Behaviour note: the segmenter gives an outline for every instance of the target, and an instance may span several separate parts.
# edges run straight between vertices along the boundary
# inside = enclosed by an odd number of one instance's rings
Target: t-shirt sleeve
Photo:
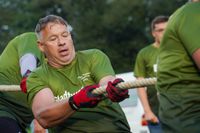
[[[142,51],[140,51],[137,56],[136,59],[134,69],[134,76],[137,77],[145,77],[146,76],[145,73],[145,61],[143,57]]]
[[[37,92],[38,92],[44,88],[46,88],[46,85],[44,81],[41,77],[42,76],[40,76],[34,71],[28,76],[27,83],[27,97],[28,103],[31,107],[33,99]]]
[[[191,56],[199,47],[200,49],[200,36],[199,38],[200,32],[200,13],[199,9],[195,9],[195,7],[192,9],[197,11],[196,12],[191,10],[188,11],[187,9],[184,14],[180,14],[183,16],[179,17],[180,20],[177,25],[179,25],[178,30],[179,37],[180,37],[183,44],[186,49]]]
[[[91,63],[92,64],[91,71],[95,81],[98,82],[104,77],[110,75],[115,75],[115,73],[112,66],[110,61],[107,55],[103,53],[103,52],[99,50],[95,50],[95,52],[92,56]]]
[[[35,34],[33,33],[27,33],[20,35],[18,38],[18,42],[17,44],[19,56],[20,58],[25,54],[30,53],[36,56],[37,53],[38,55],[39,51],[39,50],[37,46],[37,39]]]

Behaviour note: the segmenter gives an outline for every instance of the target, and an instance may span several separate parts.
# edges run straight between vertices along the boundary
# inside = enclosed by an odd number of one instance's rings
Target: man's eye
[[[163,29],[158,29],[154,31],[158,32],[163,32],[165,30]]]
[[[48,40],[53,41],[57,40],[56,39],[56,37],[52,37]]]
[[[68,33],[65,33],[61,36],[66,37],[70,36],[69,35]]]

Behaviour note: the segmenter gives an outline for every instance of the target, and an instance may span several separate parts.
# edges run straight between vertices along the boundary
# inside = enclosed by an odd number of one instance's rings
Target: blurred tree
[[[26,0],[1,0],[0,3],[0,10],[1,14],[0,21],[0,51],[2,51],[8,41],[9,40],[14,36],[20,32],[20,27],[19,29],[18,24],[19,16],[21,20],[23,16],[24,15],[20,15],[23,14],[23,11],[21,7],[26,4]],[[22,29],[24,28],[22,27],[21,27]]]
[[[117,73],[122,72],[132,71],[136,55],[140,49],[152,42],[152,38],[150,32],[150,23],[153,18],[158,15],[169,15],[175,11],[179,7],[184,4],[187,0],[175,0],[171,1],[151,0],[41,0],[0,0],[0,10],[1,14],[0,21],[0,53],[2,52],[9,40],[18,34],[29,31],[34,31],[35,26],[39,18],[49,14],[54,14],[59,15],[66,19],[73,28],[73,33],[75,40],[75,47],[79,50],[94,48],[102,49],[110,58],[114,68]]]

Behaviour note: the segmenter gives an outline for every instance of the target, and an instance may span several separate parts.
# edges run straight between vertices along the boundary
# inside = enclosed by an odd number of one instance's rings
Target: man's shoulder
[[[88,50],[84,50],[78,51],[78,53],[91,54],[91,53],[102,52],[101,50],[97,49],[86,49]]]
[[[36,34],[33,32],[27,32],[23,33],[19,35],[18,34],[15,38],[19,39],[32,38],[36,38]]]
[[[9,43],[9,44],[13,45],[17,45],[17,46],[22,44],[26,44],[26,40],[27,41],[33,40],[36,41],[37,37],[35,33],[33,32],[25,32],[27,33],[23,33],[19,35],[18,35],[12,39]]]
[[[190,9],[191,8],[195,9],[199,9],[200,5],[200,2],[190,2],[192,3],[187,3],[181,7],[185,8],[187,11],[188,7]]]
[[[34,69],[32,73],[39,74],[39,75],[45,72],[46,71],[48,71],[48,67],[47,62],[44,61],[41,65]]]
[[[25,32],[27,33],[23,33],[18,36],[25,37],[36,37],[36,34],[33,32]]]
[[[146,46],[140,50],[140,53],[145,53],[150,51],[148,50],[150,50],[154,47],[152,45],[154,44],[148,44],[150,45]]]
[[[77,51],[77,54],[83,57],[84,56],[92,56],[93,55],[104,54],[101,50],[97,49],[89,49],[87,50]]]
[[[180,19],[176,17],[179,15],[181,18],[185,18],[182,16],[193,17],[194,14],[195,16],[194,12],[199,14],[198,15],[198,17],[200,13],[199,10],[200,6],[200,2],[193,2],[191,3],[187,3],[176,10],[172,15],[173,16],[169,18],[171,19],[172,18],[176,19]]]

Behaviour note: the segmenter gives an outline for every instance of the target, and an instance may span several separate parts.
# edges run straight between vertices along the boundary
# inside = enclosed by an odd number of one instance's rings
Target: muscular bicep
[[[200,70],[200,48],[198,48],[192,55],[192,57],[195,63]]]
[[[32,103],[32,110],[34,114],[34,116],[37,116],[41,112],[47,108],[45,107],[47,107],[53,103],[54,103],[54,96],[52,92],[49,88],[45,88],[41,90],[35,95],[35,96]]]
[[[54,96],[52,92],[49,88],[44,88],[37,93],[33,99],[32,108],[33,112],[35,117],[41,125],[42,126],[45,128],[53,127],[54,126],[61,123],[62,122],[69,117],[75,112],[70,106],[67,99],[60,101],[56,101],[54,100]]]

